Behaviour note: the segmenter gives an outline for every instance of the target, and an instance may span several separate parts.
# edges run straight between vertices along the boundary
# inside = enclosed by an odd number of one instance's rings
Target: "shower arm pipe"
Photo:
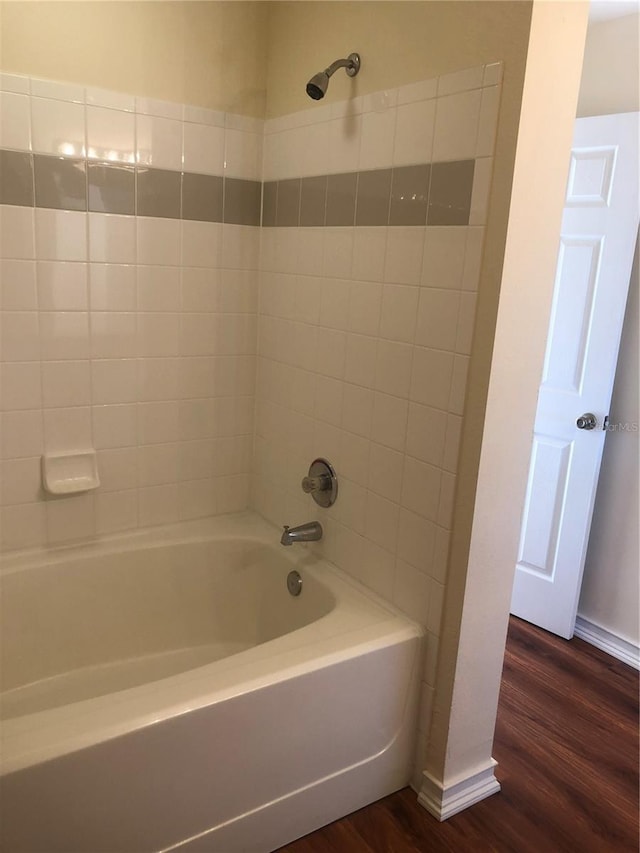
[[[330,78],[338,69],[345,67],[348,71],[353,70],[357,70],[357,64],[351,56],[346,58],[338,59],[333,62],[325,69],[324,73]]]

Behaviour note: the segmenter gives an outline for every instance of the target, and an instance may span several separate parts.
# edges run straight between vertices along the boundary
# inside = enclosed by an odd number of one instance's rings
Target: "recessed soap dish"
[[[98,488],[100,484],[95,451],[83,451],[57,454],[47,454],[42,457],[42,480],[45,491],[54,495],[68,495],[86,492]]]

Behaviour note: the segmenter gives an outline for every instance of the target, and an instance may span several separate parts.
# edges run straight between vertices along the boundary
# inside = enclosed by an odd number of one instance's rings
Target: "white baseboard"
[[[578,615],[576,622],[574,635],[593,645],[636,669],[640,669],[640,647],[623,639],[598,625]]]
[[[497,763],[493,758],[488,766],[475,771],[466,777],[457,779],[449,784],[445,785],[425,771],[423,775],[422,788],[417,800],[430,813],[440,821],[444,821],[461,811],[495,793],[500,792],[501,786],[494,774],[494,769]]]

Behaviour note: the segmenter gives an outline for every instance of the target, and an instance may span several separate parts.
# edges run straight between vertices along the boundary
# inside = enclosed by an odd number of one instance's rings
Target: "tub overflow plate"
[[[292,570],[287,577],[287,586],[289,593],[293,596],[299,596],[302,590],[302,579],[300,574],[296,570]]]

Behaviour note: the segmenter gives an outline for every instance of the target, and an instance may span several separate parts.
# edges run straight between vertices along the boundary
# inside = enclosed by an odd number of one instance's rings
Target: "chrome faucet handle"
[[[302,480],[302,490],[307,494],[320,491],[326,491],[332,488],[331,476],[327,474],[321,474],[317,476],[305,476]]]
[[[318,458],[312,462],[307,475],[301,480],[301,486],[304,493],[310,494],[318,505],[325,508],[332,506],[336,499],[338,490],[336,474],[330,463],[326,459]]]

